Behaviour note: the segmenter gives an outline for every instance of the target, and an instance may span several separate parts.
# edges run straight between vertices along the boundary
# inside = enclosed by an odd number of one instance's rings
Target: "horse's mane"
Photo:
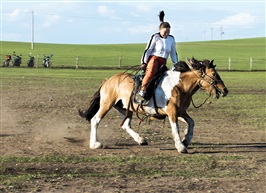
[[[206,59],[202,61],[202,65],[203,65],[208,68],[214,68],[217,66],[213,64],[213,59],[212,61],[208,60],[207,61]]]
[[[187,62],[181,61],[177,62],[179,63],[174,64],[174,71],[185,72],[190,71],[190,69],[186,63]]]
[[[174,65],[174,69],[175,71],[184,72],[191,71],[191,67],[195,70],[201,70],[199,69],[205,70],[207,68],[215,68],[215,65],[213,63],[213,59],[212,61],[208,60],[204,59],[206,60],[200,61],[198,60],[193,57],[190,61],[191,61],[190,66],[184,61],[180,61]]]

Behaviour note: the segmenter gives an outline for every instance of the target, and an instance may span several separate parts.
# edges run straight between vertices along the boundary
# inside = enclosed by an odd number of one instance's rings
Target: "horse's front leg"
[[[184,144],[187,148],[190,143],[192,138],[193,138],[194,126],[194,120],[187,114],[186,114],[183,116],[182,117],[188,125],[187,128],[184,133],[184,137],[182,141],[183,145]]]
[[[187,149],[185,145],[182,143],[179,131],[178,121],[176,117],[176,119],[171,119],[173,118],[169,117],[170,125],[171,125],[172,133],[175,143],[175,146],[179,153],[187,153]]]

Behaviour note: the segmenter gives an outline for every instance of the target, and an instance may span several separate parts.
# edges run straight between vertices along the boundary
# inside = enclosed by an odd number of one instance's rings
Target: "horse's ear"
[[[193,70],[194,69],[192,65],[193,63],[190,59],[186,58],[186,63],[191,70]]]
[[[213,64],[214,60],[211,60],[210,64],[210,68],[211,67],[215,68],[217,66]]]

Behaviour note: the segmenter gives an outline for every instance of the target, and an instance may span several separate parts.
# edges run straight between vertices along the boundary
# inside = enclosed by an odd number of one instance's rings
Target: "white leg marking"
[[[175,142],[175,146],[178,151],[178,152],[183,153],[187,153],[187,149],[186,148],[181,141],[180,134],[179,135],[179,130],[178,123],[171,122],[173,121],[169,118],[172,131],[172,134]]]
[[[140,135],[134,131],[131,127],[131,119],[133,118],[127,118],[122,126],[123,129],[127,131],[127,134],[128,132],[130,136],[140,145],[147,144],[147,143],[143,137],[140,137]]]
[[[97,117],[97,113],[91,120],[91,126],[90,141],[90,148],[93,149],[98,149],[102,147],[101,143],[97,142],[97,129],[99,124],[101,120],[101,119]]]

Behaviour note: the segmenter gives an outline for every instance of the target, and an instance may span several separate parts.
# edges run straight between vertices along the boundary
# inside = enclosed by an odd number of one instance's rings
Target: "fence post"
[[[122,60],[122,54],[121,52],[119,59],[119,68],[121,68]]]
[[[79,56],[77,56],[76,59],[76,69],[78,69],[79,63]]]
[[[37,54],[37,61],[36,68],[38,68],[39,64],[39,58],[40,54]]]
[[[252,71],[253,64],[252,63],[252,57],[250,57],[250,71]]]
[[[231,58],[229,58],[228,63],[229,61],[229,65],[228,69],[230,72],[231,68]]]

